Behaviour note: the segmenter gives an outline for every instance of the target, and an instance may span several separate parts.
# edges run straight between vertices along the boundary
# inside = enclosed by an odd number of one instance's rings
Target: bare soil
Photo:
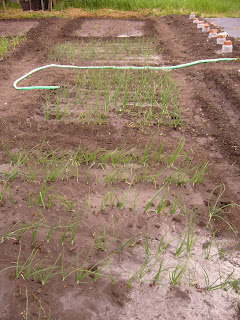
[[[25,21],[19,20],[10,20],[6,21],[0,21],[0,36],[6,36],[4,37],[13,36],[22,35],[27,32],[34,27],[35,27],[38,25],[38,21],[31,21],[33,20],[28,21],[24,20]]]
[[[114,37],[143,36],[144,34],[143,28],[145,24],[143,21],[136,21],[113,20],[115,19],[109,20],[101,20],[94,19],[90,20],[86,20],[82,25],[81,29],[77,31],[77,35],[81,37],[110,37],[108,36]]]
[[[232,38],[234,52],[223,56],[215,39],[209,39],[207,34],[203,33],[185,16],[170,16],[137,20],[61,19],[53,18],[36,21],[1,21],[1,35],[15,34],[14,30],[32,27],[27,34],[27,41],[22,43],[0,63],[0,134],[1,138],[0,161],[1,193],[6,185],[6,176],[13,177],[7,181],[8,189],[0,207],[1,219],[1,269],[6,269],[0,273],[1,286],[0,319],[4,320],[27,319],[110,319],[240,319],[238,293],[239,295],[240,260],[239,255],[240,209],[232,204],[240,202],[240,66],[238,61],[203,64],[167,72],[180,89],[179,104],[182,110],[183,125],[142,125],[133,121],[130,114],[112,115],[106,124],[85,123],[70,117],[67,121],[52,119],[46,120],[45,106],[48,93],[44,90],[16,91],[12,85],[16,79],[35,68],[57,62],[48,58],[49,49],[58,43],[85,40],[87,45],[91,37],[98,38],[103,48],[106,41],[115,41],[119,35],[136,35],[129,40],[133,42],[143,33],[146,40],[154,38],[155,49],[158,53],[159,65],[174,65],[201,59],[240,56],[240,42]],[[85,149],[114,151],[123,144],[130,150],[135,147],[140,158],[150,140],[156,145],[164,144],[164,153],[170,155],[179,143],[179,139],[185,139],[184,153],[193,158],[191,166],[207,161],[210,165],[202,183],[170,184],[165,210],[156,215],[158,197],[154,200],[149,211],[145,212],[146,205],[163,184],[166,175],[160,176],[155,182],[143,180],[133,186],[130,180],[126,179],[104,184],[102,178],[115,168],[108,163],[102,167],[94,164],[88,172],[89,165],[81,164],[78,169],[79,179],[70,172],[68,177],[47,182],[47,187],[74,203],[73,209],[68,202],[41,205],[26,199],[27,195],[38,193],[45,166],[38,164],[39,171],[36,180],[28,181],[23,174],[12,175],[19,164],[10,161],[9,155],[30,151],[34,155],[22,170],[34,170],[35,161],[42,150],[42,160],[50,161],[55,153],[60,160],[77,151],[80,142]],[[19,85],[73,85],[74,71],[50,69],[34,75]],[[186,239],[183,252],[177,256],[176,252],[190,219],[186,212],[195,212],[193,235],[194,239],[191,254],[187,255]],[[126,195],[128,202],[124,208],[114,202],[112,206],[109,198],[106,207],[100,210],[104,196],[113,187],[120,197]],[[32,252],[36,253],[31,276],[27,279],[25,269],[16,278],[16,263],[22,266]],[[46,274],[54,265],[49,282],[43,285],[36,272],[40,260],[46,269],[39,273]],[[63,227],[78,218],[78,213],[82,219],[72,245],[70,241],[72,229]],[[209,210],[216,204],[217,208],[228,206],[221,215],[211,220],[212,230],[209,224]],[[17,229],[41,221],[38,229],[29,228],[19,241]],[[88,274],[82,283],[77,284],[77,270],[81,264]],[[184,205],[178,207],[173,215],[170,211],[178,194],[184,201]],[[45,232],[55,225],[59,227],[54,230],[54,237],[48,244]],[[106,61],[73,61],[77,65],[100,64],[105,65]],[[175,269],[177,274],[185,263],[186,267],[174,286],[173,279]],[[217,290],[208,290],[228,279],[227,285]],[[63,282],[60,267],[71,273]],[[146,166],[158,170],[162,168],[159,163],[151,167],[150,163]],[[154,281],[162,263],[162,270],[158,281]],[[144,65],[143,61],[138,59],[131,64]],[[174,172],[176,168],[169,166],[166,174]],[[159,247],[165,244],[165,250],[160,256]],[[226,189],[219,199],[220,186]],[[133,162],[132,167],[125,165],[130,173],[135,167]],[[126,59],[121,59],[118,65],[126,65]],[[33,242],[34,230],[38,231]],[[155,59],[149,65],[156,65]],[[7,238],[2,236],[12,232]],[[121,253],[121,246],[126,244]]]

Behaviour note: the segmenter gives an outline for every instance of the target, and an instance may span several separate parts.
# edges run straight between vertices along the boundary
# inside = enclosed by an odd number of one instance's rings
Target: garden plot
[[[240,262],[238,253],[239,245],[239,220],[238,189],[234,179],[240,173],[232,158],[237,157],[239,130],[235,127],[234,138],[224,128],[230,123],[227,112],[221,117],[220,100],[224,93],[228,99],[223,100],[237,116],[238,93],[234,91],[237,66],[224,70],[224,77],[219,77],[218,65],[208,72],[215,77],[210,79],[204,69],[183,70],[172,73],[143,70],[91,70],[71,71],[55,69],[41,71],[24,80],[22,85],[60,85],[59,89],[52,91],[14,91],[7,86],[32,67],[55,62],[79,65],[103,65],[110,62],[120,66],[128,64],[132,55],[131,65],[143,63],[144,50],[148,48],[146,63],[153,64],[152,52],[173,64],[185,56],[196,59],[198,53],[187,53],[193,46],[185,40],[184,25],[189,31],[190,23],[188,17],[172,17],[154,20],[157,29],[170,32],[155,33],[152,37],[97,39],[72,39],[72,21],[57,19],[45,19],[9,59],[3,58],[2,65],[9,78],[0,80],[6,90],[2,103],[0,122],[2,143],[0,152],[1,272],[1,310],[3,319],[125,319],[201,319],[206,318],[239,319]],[[179,43],[176,52],[174,46],[179,31],[182,36],[185,47]],[[227,139],[234,148],[220,147]],[[221,89],[216,88],[217,78],[221,79]],[[215,93],[208,96],[205,85]],[[40,36],[35,47],[37,32]],[[230,148],[229,158],[224,157]]]
[[[87,62],[94,65],[100,64],[123,65],[138,65],[142,66],[149,65],[158,65],[162,60],[160,50],[157,46],[156,42],[154,38],[150,38],[138,37],[140,38],[126,39],[121,39],[100,41],[99,39],[91,39],[88,41],[80,39],[74,42],[59,43],[49,50],[48,59],[51,60],[63,63],[70,63],[79,64]]]
[[[40,22],[36,21],[10,21],[6,20],[8,21],[0,21],[0,35],[1,37],[16,36],[21,36],[28,32],[30,29],[35,28],[38,24]]]
[[[62,304],[60,314],[70,309],[75,314],[78,310],[77,305],[83,301],[76,294],[76,287],[88,290],[110,286],[114,288],[120,284],[128,289],[135,306],[139,306],[139,300],[135,296],[139,290],[154,289],[163,287],[164,296],[159,300],[164,302],[169,293],[168,288],[176,288],[183,295],[183,288],[190,287],[188,295],[196,287],[191,297],[200,298],[203,289],[207,296],[218,290],[227,289],[221,292],[221,308],[212,312],[215,316],[220,311],[225,316],[234,317],[236,310],[224,311],[228,305],[225,300],[233,302],[238,290],[240,272],[238,255],[234,252],[239,242],[218,239],[212,229],[212,221],[221,215],[224,220],[225,208],[233,208],[234,204],[218,206],[225,191],[224,184],[218,187],[208,196],[208,230],[202,231],[199,225],[198,210],[204,211],[204,200],[201,195],[196,193],[197,186],[207,179],[208,163],[204,161],[194,166],[192,157],[184,152],[184,141],[180,141],[175,150],[169,151],[167,147],[150,140],[143,151],[133,146],[129,147],[125,144],[112,150],[97,149],[92,150],[80,144],[77,150],[55,149],[46,141],[31,150],[10,150],[6,144],[1,156],[10,167],[1,171],[1,206],[11,208],[18,207],[14,215],[15,222],[1,235],[1,242],[3,257],[13,260],[13,265],[6,265],[1,272],[10,274],[19,283],[31,282],[31,287],[26,287],[25,293],[27,297],[31,291],[45,292],[51,283],[55,289],[49,296],[51,303],[51,311],[59,308],[56,303],[60,300]],[[134,307],[128,307],[127,303],[123,314],[119,315],[120,319],[137,311]],[[187,303],[191,308],[188,314],[192,315],[196,313],[196,305],[189,296]],[[93,317],[105,309],[108,304],[104,299]],[[17,256],[7,248],[11,243],[19,249]],[[24,312],[33,312],[34,304],[30,303]],[[29,220],[23,220],[22,214],[28,210]],[[88,305],[84,312],[91,315],[92,306]],[[162,312],[168,318],[165,303]],[[42,316],[41,304],[36,315]],[[152,299],[144,301],[152,307]],[[218,193],[217,200],[213,200],[213,193]],[[160,312],[157,308],[153,310],[155,316]],[[229,226],[235,234],[234,228],[229,224]],[[209,229],[214,233],[210,237]],[[209,309],[205,306],[203,312]]]
[[[46,102],[43,107],[44,115],[46,120],[55,119],[73,121],[77,121],[81,123],[93,123],[102,125],[102,123],[120,125],[130,125],[139,127],[149,125],[168,125],[177,127],[182,125],[181,111],[177,104],[178,94],[178,89],[166,72],[159,72],[142,70],[140,71],[118,70],[81,70],[78,74],[72,81],[68,80],[68,86],[63,87],[47,97]],[[59,44],[49,50],[48,57],[51,61],[55,60],[59,63],[80,64],[87,61],[92,65],[106,64],[109,65],[136,65],[145,66],[159,64],[160,57],[156,39],[141,37],[140,38],[108,40],[90,39],[89,41],[81,40]]]
[[[107,20],[109,19],[103,20],[94,19],[92,20],[88,20],[84,21],[80,29],[76,31],[77,36],[84,37],[130,37],[143,36],[145,33],[146,22],[142,21],[131,21],[127,20],[127,21],[115,19]]]
[[[43,115],[46,121],[65,121],[69,122],[73,121],[78,123],[89,124],[93,123],[99,125],[108,124],[116,126],[129,125],[138,127],[151,126],[172,126],[176,127],[182,125],[181,111],[178,105],[178,89],[171,79],[168,74],[154,71],[104,70],[82,70],[70,82],[70,74],[68,77],[68,85],[62,87],[56,91],[47,94],[46,101],[42,107]]]

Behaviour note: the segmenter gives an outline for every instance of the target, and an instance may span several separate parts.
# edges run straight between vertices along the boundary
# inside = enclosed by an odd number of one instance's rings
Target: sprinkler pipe
[[[202,63],[214,62],[227,61],[235,61],[240,60],[237,58],[219,58],[215,59],[207,59],[194,61],[189,63],[181,64],[174,66],[164,66],[160,67],[146,66],[141,67],[139,66],[83,66],[65,65],[61,65],[53,64],[44,66],[34,69],[33,70],[14,81],[13,86],[16,90],[23,90],[44,89],[57,89],[61,87],[59,86],[36,86],[18,87],[18,83],[33,74],[39,71],[49,68],[60,68],[83,69],[102,69],[125,70],[170,70],[188,67]]]

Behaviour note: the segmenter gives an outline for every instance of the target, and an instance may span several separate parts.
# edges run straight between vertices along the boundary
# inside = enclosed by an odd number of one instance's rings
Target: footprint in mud
[[[187,305],[188,304],[191,302],[190,291],[188,290],[184,290],[183,288],[175,287],[171,287],[167,295],[166,299],[174,299],[177,303],[177,299],[179,303],[179,301],[185,301]]]
[[[184,315],[188,314],[191,309],[191,302],[190,291],[183,288],[180,288],[176,286],[170,288],[166,296],[166,304],[168,311],[168,316],[172,316],[174,320],[175,319],[185,319]]]

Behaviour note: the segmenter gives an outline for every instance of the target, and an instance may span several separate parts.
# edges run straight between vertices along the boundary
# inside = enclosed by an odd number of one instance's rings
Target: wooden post
[[[29,6],[30,12],[32,10],[31,1],[32,0],[29,0],[30,8]]]
[[[43,12],[45,8],[44,7],[44,0],[41,0],[41,6]]]
[[[48,10],[51,11],[53,10],[52,1],[53,0],[49,0],[48,3]]]
[[[2,0],[2,5],[4,13],[6,12],[6,9],[5,0]]]

